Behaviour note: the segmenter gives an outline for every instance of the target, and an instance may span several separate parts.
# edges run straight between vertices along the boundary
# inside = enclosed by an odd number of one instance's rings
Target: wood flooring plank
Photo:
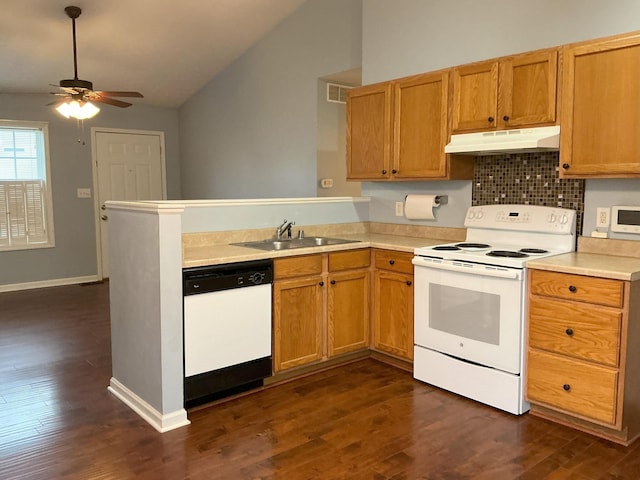
[[[640,479],[640,443],[624,448],[546,420],[527,415],[514,416],[414,380],[411,374],[370,358],[266,388],[247,395],[189,411],[190,425],[161,435],[107,391],[111,367],[108,283],[85,286],[69,286],[0,294],[0,479],[23,480],[158,480],[264,479],[309,480],[411,480],[416,479],[449,480],[483,479],[500,480],[636,480]]]

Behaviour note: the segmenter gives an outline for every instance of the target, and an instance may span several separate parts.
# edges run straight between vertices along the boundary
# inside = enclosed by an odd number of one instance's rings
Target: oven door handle
[[[458,272],[463,272],[467,274],[477,275],[516,280],[521,278],[521,271],[513,269],[490,269],[480,265],[466,266],[448,261],[443,261],[440,263],[435,263],[418,256],[413,258],[412,263],[417,267],[436,269]]]

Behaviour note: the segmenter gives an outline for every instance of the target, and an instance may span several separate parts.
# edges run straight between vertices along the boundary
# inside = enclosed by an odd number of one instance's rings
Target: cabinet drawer
[[[413,266],[411,262],[414,255],[407,253],[388,250],[374,250],[374,262],[376,269],[382,269],[396,272],[413,274]]]
[[[588,418],[612,425],[616,423],[616,404],[618,375],[617,370],[590,364],[530,349],[528,356],[527,398],[532,402],[537,402]]]
[[[278,259],[274,260],[274,279],[278,280],[278,279],[301,276],[320,274],[322,273],[322,255],[308,255],[306,256],[298,256]]]
[[[344,270],[368,267],[370,264],[370,250],[368,248],[363,249],[331,253],[329,255],[329,271],[334,272]]]
[[[619,349],[622,312],[614,309],[541,297],[531,297],[529,305],[529,342],[530,346],[616,367],[619,361]]]
[[[624,282],[617,280],[536,270],[531,270],[530,292],[536,294],[561,298],[615,307],[622,307]]]

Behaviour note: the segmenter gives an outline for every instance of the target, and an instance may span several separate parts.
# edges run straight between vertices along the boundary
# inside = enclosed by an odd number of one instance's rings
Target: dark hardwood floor
[[[94,285],[61,287],[0,294],[0,479],[319,479],[477,479],[506,480],[511,479],[640,480],[640,442],[626,448],[529,415],[516,417],[414,381],[410,374],[370,359],[329,370],[210,407],[190,411],[191,425],[161,435],[106,390],[110,377],[110,342],[107,283]]]

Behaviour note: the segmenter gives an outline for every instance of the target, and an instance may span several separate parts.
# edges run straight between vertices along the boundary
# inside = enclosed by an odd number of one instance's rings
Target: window
[[[52,205],[51,201],[48,150],[48,128],[46,123],[31,122],[0,121],[0,251],[50,247],[54,245]]]

